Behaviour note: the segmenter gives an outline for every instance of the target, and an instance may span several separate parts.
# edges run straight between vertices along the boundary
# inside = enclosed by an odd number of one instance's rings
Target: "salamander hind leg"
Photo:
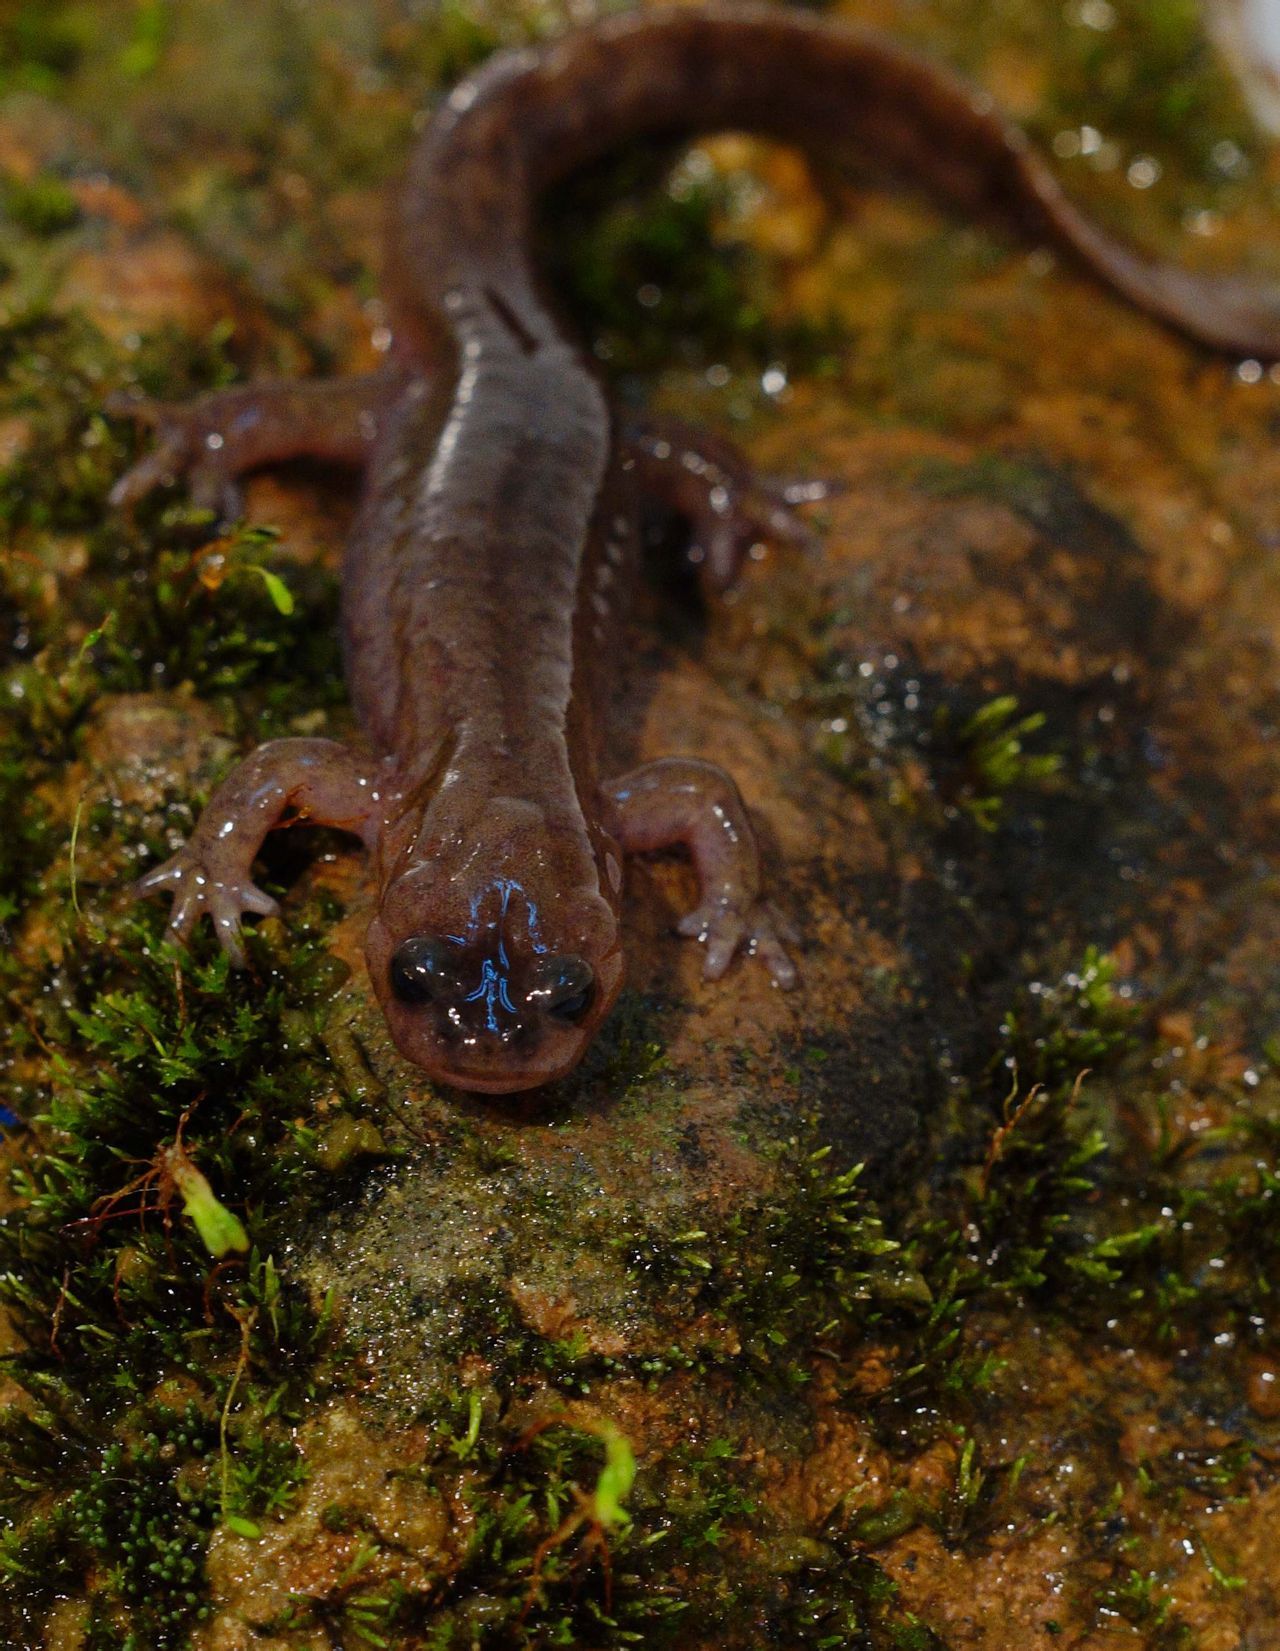
[[[783,944],[790,930],[761,894],[759,851],[743,800],[733,780],[720,768],[698,759],[670,758],[648,763],[602,788],[612,813],[611,826],[619,844],[625,851],[644,852],[682,844],[691,855],[700,885],[700,903],[679,921],[678,932],[706,943],[705,975],[711,979],[721,978],[740,949],[761,959],[776,985],[787,989],[796,983],[798,973]]]
[[[350,831],[372,845],[384,820],[386,799],[381,767],[333,741],[321,739],[283,739],[260,746],[217,787],[187,843],[168,860],[143,876],[134,886],[135,897],[168,892],[174,897],[168,928],[178,939],[186,941],[202,914],[210,916],[220,943],[237,968],[246,964],[242,923],[244,914],[271,915],[278,909],[275,901],[253,883],[252,866],[266,836],[274,826],[302,820]]]
[[[363,465],[377,436],[381,421],[407,381],[404,372],[389,368],[381,372],[344,379],[309,381],[275,381],[214,391],[187,403],[159,402],[121,392],[109,399],[108,412],[150,427],[156,432],[155,446],[117,482],[109,498],[115,506],[131,506],[155,488],[185,478],[194,503],[230,521],[243,514],[239,479],[250,470],[296,457],[312,457],[344,464]]]
[[[628,433],[624,449],[640,492],[691,523],[691,552],[700,567],[705,584],[713,591],[723,591],[734,583],[753,546],[761,543],[791,545],[806,551],[816,548],[815,534],[796,507],[822,500],[838,490],[838,483],[760,475],[734,444],[670,419],[636,426]]]

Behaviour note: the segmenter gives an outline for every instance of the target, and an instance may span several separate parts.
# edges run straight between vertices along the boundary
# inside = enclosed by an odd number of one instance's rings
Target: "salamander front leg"
[[[237,968],[246,966],[241,921],[244,914],[272,915],[278,910],[276,902],[252,882],[252,865],[268,832],[278,825],[305,821],[353,832],[372,847],[384,820],[386,806],[385,769],[335,741],[301,738],[273,741],[258,748],[217,787],[187,843],[168,860],[134,884],[135,897],[166,891],[174,895],[169,929],[184,941],[202,914],[209,914],[221,945]]]
[[[705,975],[716,980],[724,974],[740,948],[760,958],[779,987],[794,986],[798,974],[778,935],[784,925],[761,895],[758,847],[743,800],[733,780],[720,768],[698,759],[670,758],[649,763],[606,785],[602,791],[613,812],[611,828],[622,849],[642,853],[682,843],[689,851],[700,883],[700,904],[678,922],[679,933],[706,942]]]
[[[809,550],[815,547],[815,535],[795,507],[824,499],[836,490],[836,484],[759,475],[734,444],[670,419],[637,426],[628,433],[624,449],[641,492],[690,522],[693,554],[711,591],[722,591],[734,583],[753,544],[774,542]]]
[[[243,514],[239,478],[248,471],[296,457],[312,457],[343,464],[363,465],[377,436],[380,422],[408,381],[402,370],[389,368],[376,373],[335,380],[272,381],[215,391],[184,404],[153,401],[121,392],[108,400],[108,412],[149,426],[157,432],[155,446],[117,482],[109,498],[115,506],[131,506],[158,485],[186,478],[193,502],[231,521]]]

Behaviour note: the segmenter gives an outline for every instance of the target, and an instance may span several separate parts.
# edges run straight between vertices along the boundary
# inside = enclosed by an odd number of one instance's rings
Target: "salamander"
[[[232,387],[183,406],[128,402],[127,410],[156,429],[155,446],[115,487],[114,503],[127,507],[157,483],[185,476],[195,500],[235,516],[237,478],[252,468],[301,454],[360,463],[365,480],[341,575],[346,675],[365,743],[291,737],[260,746],[217,787],[186,845],[136,886],[173,895],[170,928],[184,939],[205,913],[235,965],[245,964],[242,917],[277,909],[252,880],[253,861],[268,831],[299,817],[352,832],[370,851],[376,895],[365,943],[369,976],[398,1050],[436,1081],[488,1094],[557,1081],[578,1063],[617,997],[625,975],[619,913],[625,855],[682,844],[692,859],[701,895],[678,929],[705,945],[705,975],[717,979],[745,952],[783,989],[797,980],[783,927],[762,895],[759,849],[735,782],[707,760],[672,755],[619,776],[608,769],[597,726],[612,627],[637,551],[636,496],[649,494],[690,517],[711,587],[727,585],[751,542],[802,533],[795,496],[754,478],[731,448],[622,427],[594,370],[543,299],[531,253],[531,218],[541,191],[576,167],[630,139],[730,127],[824,149],[861,151],[970,215],[999,218],[1063,250],[1148,314],[1211,348],[1266,359],[1280,354],[1280,291],[1233,276],[1196,275],[1148,258],[1097,229],[1070,203],[1043,160],[982,92],[878,33],[776,8],[714,4],[617,15],[535,48],[504,51],[451,91],[417,142],[391,218],[385,288],[395,342],[385,370],[359,379]]]

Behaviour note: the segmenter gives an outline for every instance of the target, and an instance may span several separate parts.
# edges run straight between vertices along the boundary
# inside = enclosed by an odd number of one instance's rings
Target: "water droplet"
[[[1134,159],[1127,171],[1127,177],[1130,184],[1137,189],[1148,189],[1159,180],[1162,170],[1159,162],[1153,157],[1143,155]]]

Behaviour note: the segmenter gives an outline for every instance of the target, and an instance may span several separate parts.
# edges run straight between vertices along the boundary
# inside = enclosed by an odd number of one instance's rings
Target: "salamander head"
[[[398,1050],[437,1081],[468,1090],[498,1095],[555,1082],[578,1064],[621,989],[623,969],[616,911],[595,885],[568,887],[551,879],[547,897],[540,900],[528,877],[489,873],[475,885],[465,876],[442,877],[425,868],[389,884],[366,938],[366,953],[374,985]]]

